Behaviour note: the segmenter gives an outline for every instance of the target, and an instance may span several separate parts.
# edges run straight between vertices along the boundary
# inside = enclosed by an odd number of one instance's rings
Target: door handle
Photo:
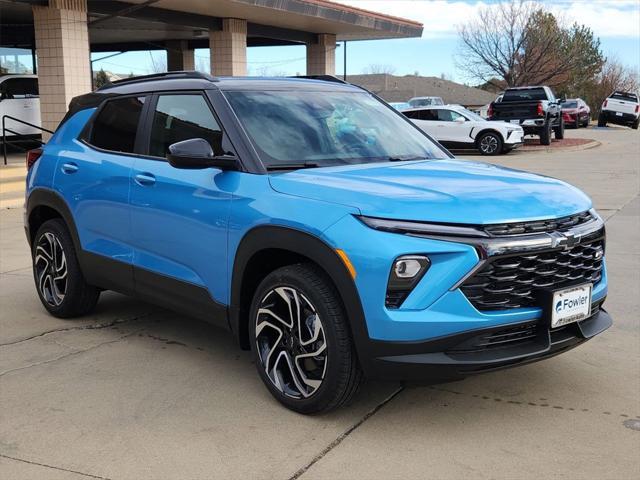
[[[135,180],[139,185],[144,186],[150,186],[154,184],[155,184],[156,180],[155,176],[153,174],[149,173],[140,173],[135,176]]]
[[[78,165],[72,162],[67,162],[69,163],[64,163],[61,168],[63,172],[63,173],[70,174],[74,173],[78,171]]]

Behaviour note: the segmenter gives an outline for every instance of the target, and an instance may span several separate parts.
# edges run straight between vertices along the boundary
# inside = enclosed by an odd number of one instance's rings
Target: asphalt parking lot
[[[450,479],[573,478],[622,479],[640,478],[640,179],[640,134],[629,129],[567,130],[567,136],[593,138],[603,143],[598,147],[582,151],[520,152],[490,159],[496,163],[565,179],[587,192],[608,223],[607,257],[610,286],[606,307],[615,320],[612,328],[588,343],[561,356],[520,368],[487,374],[451,384],[408,388],[396,384],[368,383],[352,406],[325,416],[305,417],[292,413],[275,402],[259,380],[248,353],[237,350],[230,335],[201,323],[110,292],[103,295],[94,315],[67,322],[48,316],[38,301],[32,282],[29,253],[22,228],[22,209],[0,211],[0,479],[80,479],[85,478],[150,479],[398,479],[417,478]]]

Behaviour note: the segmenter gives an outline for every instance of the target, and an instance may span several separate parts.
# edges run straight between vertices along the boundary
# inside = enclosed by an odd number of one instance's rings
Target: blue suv
[[[123,80],[74,99],[60,126],[44,148],[29,152],[25,225],[32,252],[36,290],[45,309],[63,319],[88,313],[104,289],[135,296],[227,328],[242,348],[252,350],[259,375],[273,396],[290,409],[305,413],[324,412],[350,401],[364,377],[391,380],[440,382],[544,359],[579,345],[612,325],[602,306],[607,292],[604,224],[583,192],[558,180],[492,165],[459,160],[371,92],[332,78],[308,79],[215,78],[190,71]]]

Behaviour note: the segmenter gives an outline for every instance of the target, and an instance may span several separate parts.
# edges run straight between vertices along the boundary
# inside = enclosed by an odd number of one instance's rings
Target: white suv
[[[415,108],[401,112],[409,118],[420,128],[447,148],[454,149],[477,149],[482,155],[495,155],[508,152],[523,144],[524,132],[522,127],[501,121],[489,121],[459,105],[444,105]]]
[[[634,129],[638,129],[640,114],[640,106],[638,93],[615,91],[603,102],[598,119],[598,127],[605,127],[608,122],[621,125],[629,126]]]
[[[2,122],[0,125],[0,135],[6,133],[6,137],[13,137],[17,134],[35,138],[41,134],[41,130],[24,124],[14,120],[16,118],[24,122],[40,127],[41,125],[39,92],[37,76],[25,74],[10,74],[6,75],[0,75],[0,121],[1,123],[5,116],[4,123],[7,132],[2,131]]]

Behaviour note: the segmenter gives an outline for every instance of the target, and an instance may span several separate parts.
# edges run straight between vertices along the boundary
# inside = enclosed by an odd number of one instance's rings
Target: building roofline
[[[348,11],[374,17],[385,20],[390,20],[396,22],[403,23],[408,25],[423,28],[423,23],[404,18],[378,12],[362,8],[344,4],[330,0],[297,0],[306,3],[311,3],[341,10]]]

